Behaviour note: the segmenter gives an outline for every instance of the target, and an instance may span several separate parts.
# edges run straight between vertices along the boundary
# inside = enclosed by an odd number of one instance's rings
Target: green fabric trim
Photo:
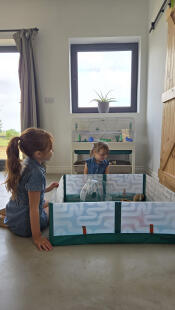
[[[63,183],[64,197],[64,202],[68,201],[65,199],[67,198],[66,195],[66,175],[64,175],[63,178]]]
[[[54,237],[53,234],[54,236],[53,225],[53,203],[49,203],[49,239],[51,243],[54,241]]]
[[[127,195],[123,197],[122,193],[120,196],[119,196],[115,194],[114,194],[112,195],[111,196],[111,201],[119,201],[123,199],[124,198],[132,201],[135,194],[133,194]],[[80,198],[79,194],[71,195],[68,194],[66,197],[66,202],[80,202]],[[90,201],[93,202],[93,200]],[[105,201],[104,199],[103,201]]]
[[[145,198],[144,200],[146,200],[146,174],[143,174],[143,194]]]
[[[120,233],[121,231],[121,204],[120,202],[116,202],[115,205],[115,233]]]
[[[66,202],[70,202],[68,203],[73,202],[81,202],[80,199],[80,198],[79,194],[74,194],[76,195],[72,194],[70,195],[68,194],[66,198]]]
[[[105,201],[106,197],[106,174],[103,174],[103,201]]]
[[[132,234],[122,233],[114,234],[110,233],[112,234],[95,234],[64,236],[57,236],[50,238],[50,242],[55,246],[58,245],[62,246],[63,245],[71,245],[90,244],[97,244],[114,243],[139,244],[143,243],[144,244],[175,244],[175,235],[169,234],[138,234]]]
[[[134,196],[137,194],[133,193],[135,194],[130,193],[132,194],[123,196],[122,194],[118,195],[114,194],[111,195],[112,199],[112,201],[120,201],[124,199],[131,200],[132,201]]]
[[[77,193],[76,195],[67,195],[66,200],[66,202],[80,202],[80,197]]]

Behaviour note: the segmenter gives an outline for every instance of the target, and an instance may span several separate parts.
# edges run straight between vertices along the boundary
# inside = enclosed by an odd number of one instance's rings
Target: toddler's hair
[[[52,135],[46,131],[42,129],[34,128],[29,128],[22,132],[20,137],[18,136],[11,139],[8,144],[6,152],[7,156],[6,166],[6,170],[7,178],[5,183],[6,183],[7,190],[11,192],[12,194],[12,198],[15,198],[18,184],[21,176],[21,172],[22,168],[19,152],[20,151],[27,156],[32,158],[35,151],[43,151],[52,149],[53,139]]]
[[[102,151],[102,149],[106,151],[106,152],[108,156],[109,151],[109,148],[107,144],[103,142],[96,142],[98,143],[94,143],[92,149],[90,153],[90,157],[94,156],[94,153],[96,152],[98,153],[101,149]]]

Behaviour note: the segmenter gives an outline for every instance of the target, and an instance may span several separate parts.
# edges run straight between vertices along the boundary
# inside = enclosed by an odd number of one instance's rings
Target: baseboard
[[[48,174],[71,174],[71,166],[53,166],[47,165],[46,169]]]
[[[138,174],[144,174],[145,172],[145,167],[143,166],[136,166],[135,169],[135,173]]]
[[[159,173],[157,173],[151,169],[147,167],[145,170],[145,173],[156,179],[158,181],[159,181],[158,174]]]
[[[47,173],[50,174],[71,174],[71,166],[53,166],[47,165]],[[135,171],[137,174],[140,173],[145,173],[145,169],[144,166],[136,166]]]

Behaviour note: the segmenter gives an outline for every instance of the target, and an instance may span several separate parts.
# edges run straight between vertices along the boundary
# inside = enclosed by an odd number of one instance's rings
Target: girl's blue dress
[[[28,157],[24,162],[24,168],[18,185],[16,199],[14,200],[10,199],[6,206],[6,214],[5,223],[7,224],[11,231],[18,235],[25,237],[28,237],[32,235],[31,230],[29,210],[29,206],[28,191],[40,191],[40,201],[39,205],[40,225],[41,230],[45,229],[48,225],[48,217],[46,213],[43,208],[44,200],[44,194],[46,185],[45,174],[45,168],[41,165],[35,160]]]
[[[86,161],[88,169],[88,174],[105,174],[105,171],[108,165],[109,165],[109,161],[107,160],[105,160],[98,164],[93,156],[92,158],[91,158],[87,160]]]

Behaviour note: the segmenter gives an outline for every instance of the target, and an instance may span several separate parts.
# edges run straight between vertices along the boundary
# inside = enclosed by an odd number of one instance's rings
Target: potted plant
[[[107,92],[107,93],[105,96],[100,90],[100,93],[96,92],[96,93],[98,97],[98,98],[93,99],[90,101],[94,101],[98,103],[98,109],[99,113],[108,113],[109,111],[109,103],[112,102],[116,102],[116,99],[114,98],[109,97],[109,93],[112,91]]]

